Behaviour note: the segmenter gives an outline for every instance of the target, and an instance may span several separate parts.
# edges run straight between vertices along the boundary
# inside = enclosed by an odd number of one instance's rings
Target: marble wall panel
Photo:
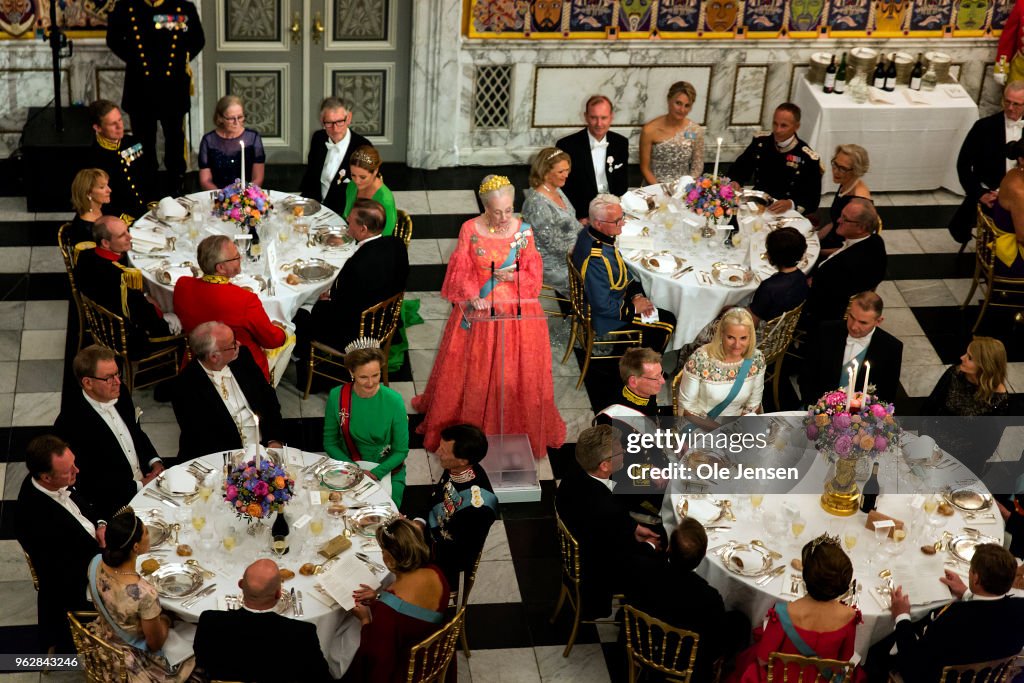
[[[767,83],[768,65],[760,65],[745,64],[737,66],[732,96],[732,108],[729,121],[731,125],[757,125],[761,122]]]
[[[28,107],[41,107],[47,105],[54,96],[52,70],[44,67],[14,67],[6,70],[3,77],[3,89],[6,93],[6,97],[0,97],[0,132],[6,133],[20,131],[24,118],[19,111]],[[61,96],[66,104],[70,100],[71,89],[68,69],[62,68]]]
[[[124,69],[120,68],[115,68],[97,67],[95,70],[95,84],[92,96],[85,98],[90,100],[97,99],[106,99],[116,102],[120,101],[123,92],[124,76]]]

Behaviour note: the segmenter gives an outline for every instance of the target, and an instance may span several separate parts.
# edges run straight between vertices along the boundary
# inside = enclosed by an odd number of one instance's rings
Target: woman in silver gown
[[[693,85],[684,81],[673,83],[668,92],[668,112],[645,124],[640,134],[640,170],[647,184],[669,183],[686,174],[695,178],[703,174],[704,160],[704,128],[687,118],[696,99],[696,91]]]
[[[525,191],[522,215],[525,222],[533,226],[535,242],[543,260],[544,284],[563,294],[568,294],[568,273],[565,259],[567,251],[573,247],[582,225],[576,218],[575,209],[562,190],[571,169],[571,160],[567,153],[555,147],[546,147],[539,152],[532,163],[529,179],[531,188]]]

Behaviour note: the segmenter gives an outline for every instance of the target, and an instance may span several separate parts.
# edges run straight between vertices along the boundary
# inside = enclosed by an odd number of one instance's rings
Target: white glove
[[[994,73],[993,75],[994,79],[997,83],[1001,85],[1005,85],[1007,78],[1007,74],[1003,73]]]
[[[172,312],[164,313],[163,320],[168,324],[171,334],[176,335],[182,333],[182,325],[180,320],[177,315]]]

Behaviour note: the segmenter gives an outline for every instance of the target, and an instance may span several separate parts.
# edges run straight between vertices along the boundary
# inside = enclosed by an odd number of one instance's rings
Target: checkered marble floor
[[[12,525],[18,489],[25,475],[23,447],[34,436],[46,432],[59,412],[61,392],[67,385],[69,354],[67,284],[55,239],[57,227],[68,215],[28,213],[23,197],[0,197],[0,491],[0,605],[0,651],[31,653],[36,620],[35,597]],[[552,503],[555,481],[573,452],[570,444],[540,461],[543,495],[540,503],[502,506],[502,519],[492,528],[468,612],[467,628],[473,653],[468,662],[460,654],[459,681],[607,681],[621,678],[620,662],[613,646],[616,630],[583,627],[570,658],[560,656],[569,630],[565,613],[554,626],[547,623],[559,586]],[[977,307],[960,312],[973,272],[973,253],[960,254],[944,227],[959,198],[945,191],[875,195],[884,221],[890,278],[878,289],[886,305],[884,328],[904,341],[902,383],[912,405],[928,395],[942,371],[964,351]],[[486,171],[474,167],[425,172],[404,168],[386,171],[398,205],[414,217],[414,238],[410,246],[411,270],[408,299],[419,299],[424,324],[408,328],[409,348],[406,366],[392,377],[391,386],[408,400],[425,387],[450,307],[438,294],[462,222],[479,210],[472,188]],[[293,368],[277,388],[291,443],[320,451],[325,396],[313,395],[306,401],[295,387]],[[569,444],[593,417],[587,391],[575,389],[578,367],[573,360],[561,365],[562,348],[552,348],[556,404],[567,424]],[[141,422],[161,454],[175,454],[178,431],[170,405],[154,402],[151,389],[133,394],[144,414]],[[431,485],[441,470],[414,433],[408,464],[407,511],[424,508]],[[1024,391],[1024,334],[1007,316],[989,315],[982,331],[1002,338],[1011,351],[1009,380],[1015,391]],[[521,187],[525,186],[525,168],[499,168]],[[57,674],[42,680],[80,680],[76,674]],[[3,680],[38,680],[38,674],[17,674]],[[420,419],[409,410],[413,427]]]

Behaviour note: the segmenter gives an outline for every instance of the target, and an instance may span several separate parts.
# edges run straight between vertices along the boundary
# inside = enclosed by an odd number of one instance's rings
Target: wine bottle
[[[920,52],[911,74],[909,86],[910,90],[921,90],[921,82],[924,71],[922,61],[922,55]]]
[[[884,56],[880,56],[873,74],[872,86],[878,89],[883,89],[885,82],[885,60]]]
[[[863,487],[862,500],[860,508],[862,512],[867,513],[876,508],[876,503],[880,490],[878,479],[879,463],[875,462],[873,465],[871,475]]]
[[[891,92],[895,90],[897,74],[896,69],[896,57],[894,53],[885,72],[884,85],[883,90]]]
[[[846,59],[846,53],[844,52],[841,58],[841,62],[837,72],[835,84],[833,93],[837,94],[841,94],[845,91],[847,74]]]
[[[837,77],[837,70],[835,56],[832,55],[830,64],[826,69],[824,79],[824,84],[823,91],[827,94],[831,94],[834,90]]]

